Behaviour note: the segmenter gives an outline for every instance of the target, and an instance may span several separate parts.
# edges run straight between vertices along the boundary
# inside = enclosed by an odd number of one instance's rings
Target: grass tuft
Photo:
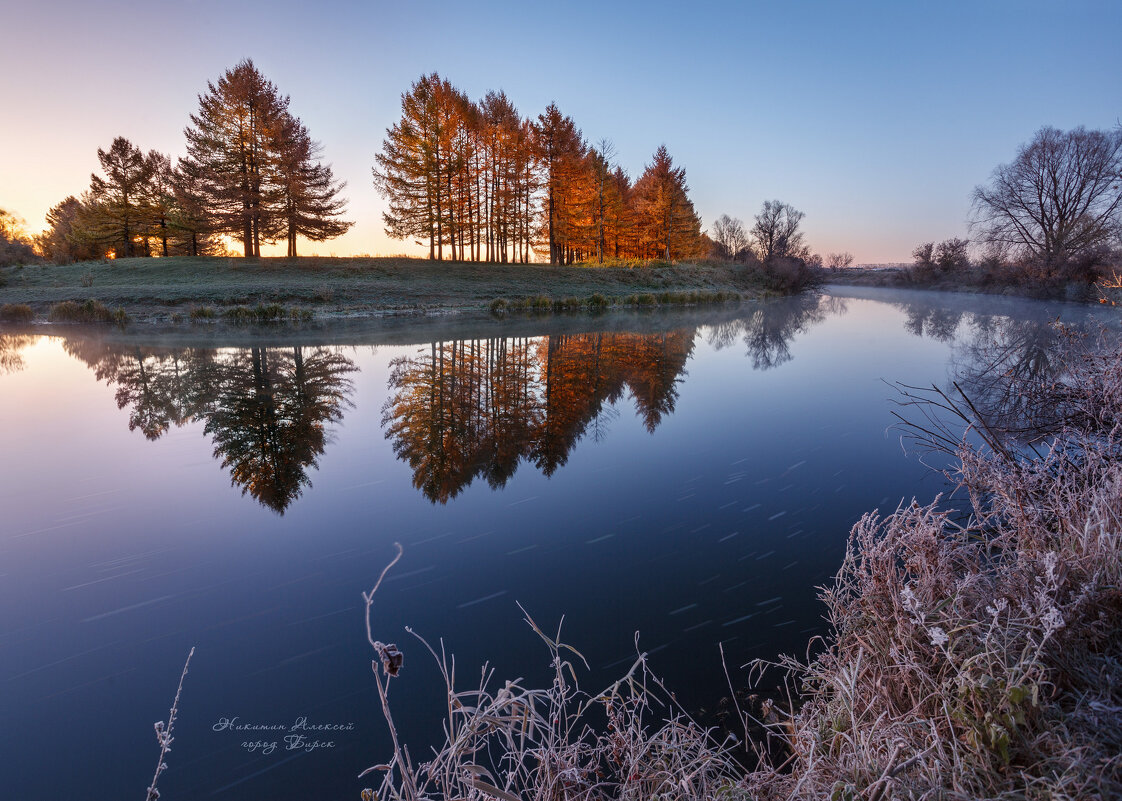
[[[30,306],[26,304],[3,304],[0,308],[0,321],[15,323],[27,323],[32,321],[34,317],[34,313]]]
[[[124,327],[129,321],[129,316],[122,307],[111,310],[98,300],[89,299],[81,303],[74,301],[66,301],[53,305],[48,314],[48,320],[52,322],[104,323],[113,323]]]

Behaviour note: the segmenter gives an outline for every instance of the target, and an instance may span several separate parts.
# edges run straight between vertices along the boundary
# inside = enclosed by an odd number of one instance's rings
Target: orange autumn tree
[[[652,161],[634,187],[634,202],[639,248],[641,257],[670,259],[703,255],[704,251],[700,220],[689,198],[684,168],[675,168],[666,147],[662,144],[655,153]]]
[[[383,219],[388,236],[429,246],[429,259],[526,264],[538,256],[552,264],[627,259],[678,259],[705,255],[706,243],[681,167],[675,167],[664,145],[635,185],[620,166],[613,163],[614,151],[607,139],[590,148],[575,122],[552,103],[533,121],[523,117],[504,92],[489,92],[478,103],[434,73],[420,77],[401,98],[401,119],[388,129],[372,172],[375,185],[388,203]]]

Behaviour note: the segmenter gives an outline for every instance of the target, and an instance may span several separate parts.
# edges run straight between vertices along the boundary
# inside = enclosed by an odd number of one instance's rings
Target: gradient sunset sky
[[[285,93],[347,188],[352,231],[333,242],[300,245],[301,254],[427,253],[427,249],[385,237],[370,170],[387,128],[399,118],[401,94],[423,73],[436,71],[477,100],[491,89],[504,89],[523,115],[536,117],[551,100],[576,121],[588,140],[613,139],[618,161],[635,179],[661,143],[684,168],[704,229],[722,212],[749,222],[765,199],[780,199],[805,212],[808,242],[815,251],[850,250],[860,262],[907,261],[917,242],[966,235],[970,191],[1042,126],[1114,128],[1122,117],[1122,2],[741,2],[538,3],[534,2],[323,2],[208,0],[30,0],[6,3],[0,62],[6,93],[0,136],[0,206],[26,219],[29,232],[41,230],[48,207],[87,188],[98,150],[123,135],[142,148],[184,155],[183,130],[208,82],[247,57]]]

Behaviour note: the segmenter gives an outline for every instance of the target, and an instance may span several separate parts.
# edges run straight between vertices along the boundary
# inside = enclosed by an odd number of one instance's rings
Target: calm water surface
[[[439,730],[443,691],[435,668],[405,625],[456,653],[458,676],[470,684],[488,659],[500,677],[547,676],[546,652],[523,620],[518,602],[547,630],[564,618],[563,636],[589,659],[584,685],[595,689],[626,670],[634,656],[634,636],[687,704],[709,705],[726,690],[717,651],[722,642],[734,672],[749,659],[805,650],[809,637],[825,632],[815,592],[838,568],[849,528],[864,512],[945,491],[945,481],[901,447],[891,382],[930,386],[973,377],[985,345],[995,342],[1016,369],[1046,371],[1054,321],[1094,323],[1097,310],[1073,305],[840,288],[831,294],[701,313],[541,322],[531,337],[486,324],[473,336],[432,341],[420,326],[412,345],[375,344],[377,336],[256,338],[254,346],[203,348],[111,336],[0,336],[0,752],[2,795],[14,798],[140,798],[158,753],[151,724],[167,715],[184,657],[196,645],[162,789],[165,798],[358,798],[360,770],[389,756],[364,638],[361,600],[400,541],[406,553],[376,597],[375,635],[403,646],[407,661],[391,692],[396,718],[417,755]],[[289,748],[283,737],[303,718],[310,724],[354,725],[332,734],[302,730],[306,741],[332,741],[330,749]],[[233,731],[221,722],[243,723],[289,731]],[[278,742],[270,754],[242,745],[257,740]]]

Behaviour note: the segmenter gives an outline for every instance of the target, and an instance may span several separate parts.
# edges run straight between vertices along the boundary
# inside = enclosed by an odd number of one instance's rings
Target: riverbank
[[[822,279],[830,283],[850,286],[928,290],[994,296],[1024,297],[1024,298],[1098,303],[1103,296],[1102,287],[1084,282],[1042,282],[1025,279],[1017,280],[979,268],[962,271],[926,275],[910,267],[894,266],[879,268],[851,268],[824,270]]]
[[[86,308],[106,322],[184,323],[301,321],[374,317],[463,314],[481,316],[585,309],[600,311],[613,307],[696,305],[769,295],[768,282],[760,271],[729,264],[661,264],[615,267],[481,264],[404,258],[179,258],[133,259],[10,268],[0,271],[0,306],[28,308],[34,322],[50,320],[65,322],[67,301]]]

